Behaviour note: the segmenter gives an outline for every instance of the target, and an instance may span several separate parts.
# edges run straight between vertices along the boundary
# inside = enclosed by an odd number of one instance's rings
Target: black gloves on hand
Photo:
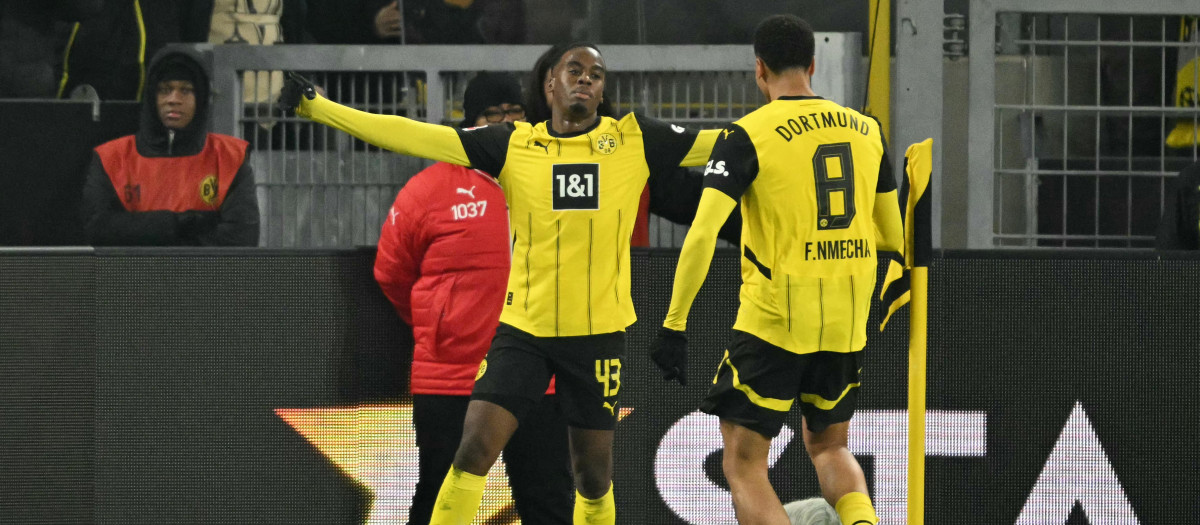
[[[278,103],[281,109],[285,112],[294,112],[299,107],[302,96],[310,100],[316,98],[316,92],[315,85],[306,78],[294,72],[289,71],[285,73],[286,79],[281,89]]]
[[[206,211],[190,210],[178,213],[177,218],[177,231],[180,238],[192,240],[201,234],[214,230],[220,222],[220,216],[219,212],[213,211]]]
[[[650,354],[651,358],[663,373],[664,380],[677,380],[681,386],[686,386],[687,358],[687,339],[684,332],[661,327],[650,348]]]

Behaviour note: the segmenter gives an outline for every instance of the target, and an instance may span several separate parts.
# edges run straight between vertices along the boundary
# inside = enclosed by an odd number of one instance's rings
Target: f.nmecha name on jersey
[[[811,242],[805,242],[805,260],[825,260],[848,259],[871,257],[869,245],[866,238],[858,238],[854,239],[847,239]]]

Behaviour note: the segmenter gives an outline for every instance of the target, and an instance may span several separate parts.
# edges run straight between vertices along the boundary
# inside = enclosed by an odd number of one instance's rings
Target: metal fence
[[[1195,139],[1178,140],[1200,125],[1193,89],[1191,98],[1175,93],[1177,82],[1197,84],[1195,77],[1183,78],[1180,71],[1196,73],[1200,49],[1190,15],[1200,14],[1200,7],[1194,1],[1156,0],[1125,4],[1083,3],[1071,0],[975,0],[971,2],[968,241],[969,247],[1152,247],[1171,176],[1200,157]]]
[[[430,162],[379,150],[339,131],[282,114],[274,103],[282,78],[278,71],[295,70],[311,77],[335,101],[370,112],[399,115],[456,126],[462,118],[462,95],[467,81],[479,71],[513,71],[523,79],[545,46],[295,46],[213,46],[214,94],[214,131],[243,137],[253,144],[252,162],[256,172],[262,220],[262,245],[274,247],[339,247],[375,244],[387,210],[403,183]],[[694,128],[719,127],[742,116],[763,103],[753,79],[753,53],[749,46],[602,46],[609,68],[607,95],[621,113],[633,111]],[[862,104],[861,36],[856,33],[818,33],[816,92],[854,108]],[[680,246],[686,229],[651,216],[650,243],[654,246]]]

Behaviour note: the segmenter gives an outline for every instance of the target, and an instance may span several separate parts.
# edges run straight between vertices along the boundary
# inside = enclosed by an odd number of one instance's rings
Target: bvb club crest
[[[612,134],[604,133],[599,136],[596,142],[596,146],[597,150],[606,155],[610,155],[614,152],[618,144],[616,139]]]
[[[201,200],[206,204],[211,205],[215,203],[218,194],[217,179],[215,175],[209,175],[202,180],[199,188]]]
[[[486,373],[487,367],[487,362],[485,358],[480,364],[475,380],[478,381]]]

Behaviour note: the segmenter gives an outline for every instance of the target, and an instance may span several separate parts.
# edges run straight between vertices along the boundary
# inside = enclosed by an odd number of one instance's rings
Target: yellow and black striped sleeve
[[[703,165],[711,152],[719,130],[693,131],[677,125],[672,125],[660,120],[640,115],[634,115],[643,135],[643,144],[645,151],[645,156],[652,177],[657,173],[668,173],[677,168]]]
[[[757,151],[749,135],[742,127],[735,123],[730,125],[720,133],[715,145],[709,162],[704,172],[704,187],[713,188],[728,196],[736,202],[758,176],[759,166]]]
[[[493,131],[483,128],[472,131],[459,130],[448,126],[426,123],[399,116],[374,114],[357,110],[334,102],[319,95],[313,99],[301,98],[301,102],[296,111],[297,115],[339,129],[371,144],[398,153],[475,168],[497,175],[504,162],[503,153],[507,146],[508,137],[513,132],[510,125],[506,133],[502,126]]]
[[[470,167],[480,170],[497,178],[503,168],[507,155],[509,139],[515,130],[515,126],[511,123],[504,123],[466,129],[456,130],[465,152],[470,162]]]

